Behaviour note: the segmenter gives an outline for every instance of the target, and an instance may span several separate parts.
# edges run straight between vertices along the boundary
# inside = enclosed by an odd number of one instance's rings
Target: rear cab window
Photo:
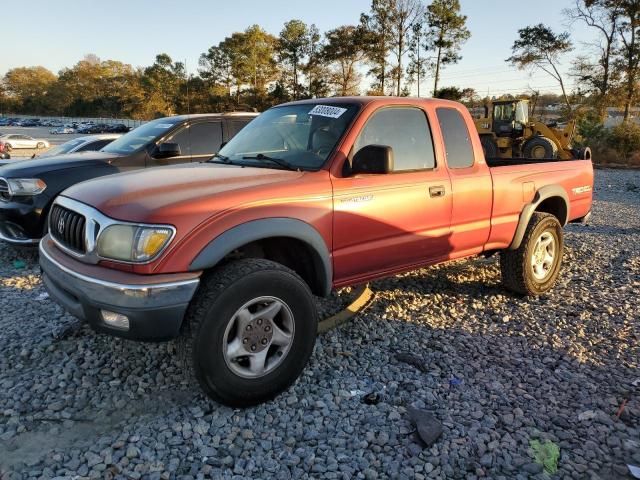
[[[436,112],[444,142],[446,160],[449,169],[455,169],[468,168],[473,166],[475,161],[475,156],[470,134],[468,127],[462,115],[457,109],[442,107],[437,109]]]
[[[240,118],[230,119],[226,121],[226,126],[228,139],[231,139],[233,137],[253,119],[253,117],[248,118]]]
[[[191,153],[192,157],[202,157],[202,159],[208,158],[219,151],[222,143],[222,121],[211,121],[209,122],[203,122],[192,124],[189,129],[190,142],[191,146]]]

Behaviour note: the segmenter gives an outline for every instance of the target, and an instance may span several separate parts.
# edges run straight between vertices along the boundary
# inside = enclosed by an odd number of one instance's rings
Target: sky
[[[199,55],[235,31],[241,31],[253,24],[258,24],[277,36],[285,21],[295,18],[314,24],[323,32],[341,25],[358,23],[361,12],[369,10],[370,0],[324,0],[320,2],[304,0],[182,0],[108,0],[0,0],[4,18],[25,18],[17,22],[4,22],[0,35],[0,76],[13,67],[41,65],[55,72],[74,64],[86,54],[93,53],[103,59],[114,59],[137,66],[151,65],[157,53],[168,53],[174,60],[185,61],[190,73],[196,73]],[[459,64],[443,70],[441,86],[475,87],[479,94],[495,95],[525,91],[530,87],[545,92],[559,93],[554,79],[541,72],[532,74],[514,69],[503,60],[510,56],[518,28],[543,22],[557,31],[570,31],[575,48],[563,63],[563,71],[568,71],[571,57],[587,50],[583,43],[593,41],[593,32],[582,25],[567,25],[561,11],[572,5],[575,0],[537,0],[534,4],[509,0],[461,0],[462,13],[468,16],[468,26],[472,35],[461,51],[462,59]],[[422,88],[423,93],[429,90],[432,81],[427,77]]]

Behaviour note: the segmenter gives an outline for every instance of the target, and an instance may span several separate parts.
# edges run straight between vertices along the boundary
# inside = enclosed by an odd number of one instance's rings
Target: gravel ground
[[[565,265],[557,288],[541,299],[523,299],[507,294],[501,287],[496,259],[461,262],[409,273],[372,284],[377,297],[370,307],[347,325],[319,337],[310,365],[295,386],[267,405],[237,411],[211,402],[184,380],[175,344],[140,344],[94,334],[45,298],[33,253],[0,247],[0,478],[251,478],[459,478],[551,478],[602,479],[629,478],[626,463],[640,465],[640,322],[637,314],[640,286],[640,172],[598,170],[593,224],[567,227]],[[442,424],[444,432],[431,448],[423,448],[407,413],[410,406],[430,411]],[[548,476],[534,460],[531,441],[553,441],[560,449],[557,473]],[[376,391],[380,402],[367,405],[362,396]],[[398,360],[397,353],[414,354],[412,362]],[[624,398],[629,399],[619,417],[615,416]]]

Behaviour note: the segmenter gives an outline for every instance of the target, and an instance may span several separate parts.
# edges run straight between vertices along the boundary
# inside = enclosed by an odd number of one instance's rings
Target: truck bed
[[[526,165],[540,163],[570,162],[575,161],[574,159],[570,160],[555,158],[542,159],[520,158],[507,158],[489,157],[485,157],[486,162],[489,167],[514,166],[512,165]]]

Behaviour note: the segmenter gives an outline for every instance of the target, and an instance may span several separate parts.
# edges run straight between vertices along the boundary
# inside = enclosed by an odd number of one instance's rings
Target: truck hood
[[[16,161],[13,159],[5,165],[0,165],[0,177],[11,178],[24,178],[37,177],[50,172],[72,168],[101,165],[119,157],[113,153],[99,152],[84,152],[55,156],[50,157],[21,160]]]
[[[112,175],[78,184],[64,191],[63,195],[92,206],[111,218],[132,222],[173,224],[177,216],[190,216],[197,222],[205,220],[217,210],[239,206],[239,204],[263,199],[259,192],[261,188],[275,183],[291,181],[301,177],[304,173],[293,171],[265,168],[231,166],[208,163],[196,163],[169,166]],[[250,190],[258,191],[251,195]]]

